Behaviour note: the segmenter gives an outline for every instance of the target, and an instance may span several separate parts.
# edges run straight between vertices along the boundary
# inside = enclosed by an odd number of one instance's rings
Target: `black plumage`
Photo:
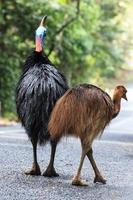
[[[55,68],[49,60],[46,55],[43,54],[43,52],[36,52],[34,51],[27,59],[25,63],[22,75],[18,84],[17,91],[16,99],[17,111],[19,117],[22,122],[23,127],[24,126],[29,137],[30,138],[37,136],[38,138],[38,142],[41,144],[45,143],[49,138],[49,134],[47,131],[47,126],[50,114],[54,105],[58,98],[62,96],[68,88],[65,77]]]
[[[42,19],[42,20],[40,25],[36,31],[36,48],[26,60],[24,66],[23,71],[17,86],[16,93],[16,102],[17,112],[20,119],[31,141],[33,148],[33,165],[32,169],[25,174],[32,175],[40,175],[41,173],[40,168],[37,161],[37,144],[44,144],[48,141],[50,141],[50,136],[47,130],[48,123],[50,115],[55,103],[65,92],[68,88],[67,82],[65,78],[55,67],[48,58],[43,51],[42,44],[46,35],[46,29],[43,25],[43,21],[46,20],[46,17]],[[51,143],[51,157],[50,162],[47,169],[44,174],[46,176],[55,176],[59,175],[55,172],[54,165],[54,159],[56,148],[56,143]]]

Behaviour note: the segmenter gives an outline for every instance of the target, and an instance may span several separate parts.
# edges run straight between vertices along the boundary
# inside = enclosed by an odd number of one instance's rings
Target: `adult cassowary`
[[[23,71],[17,86],[16,93],[16,102],[17,112],[20,119],[32,144],[33,148],[33,165],[31,170],[24,173],[27,175],[41,175],[40,167],[37,161],[37,145],[38,143],[42,145],[49,141],[50,141],[50,136],[47,130],[48,121],[49,121],[50,114],[56,101],[63,95],[68,88],[67,82],[65,78],[55,67],[50,61],[43,51],[43,45],[46,35],[47,30],[43,25],[45,22],[47,17],[45,16],[42,20],[39,27],[37,28],[35,38],[36,36],[36,48],[26,60]],[[51,143],[51,159],[46,171],[42,174],[45,176],[58,176],[54,168],[54,159],[56,148],[56,143]]]

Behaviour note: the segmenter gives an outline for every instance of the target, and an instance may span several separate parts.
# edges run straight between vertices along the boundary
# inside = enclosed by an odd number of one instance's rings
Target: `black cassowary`
[[[43,45],[46,34],[46,28],[42,25],[46,22],[46,17],[44,17],[41,22],[40,25],[36,31],[36,49],[26,60],[23,71],[17,86],[16,93],[16,102],[17,112],[20,119],[31,141],[33,148],[33,165],[31,170],[24,174],[31,175],[40,175],[41,173],[40,168],[37,161],[37,145],[38,143],[42,145],[49,141],[50,141],[50,136],[47,130],[48,123],[50,114],[56,101],[63,95],[68,88],[67,82],[65,78],[55,67],[50,61],[47,56],[43,52]],[[56,143],[51,143],[51,157],[50,162],[46,170],[43,175],[46,176],[58,176],[54,168],[54,159],[56,148]]]

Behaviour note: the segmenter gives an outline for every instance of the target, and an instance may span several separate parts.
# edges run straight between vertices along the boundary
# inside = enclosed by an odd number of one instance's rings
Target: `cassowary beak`
[[[47,16],[44,16],[41,21],[40,26],[44,26],[47,18]]]
[[[128,100],[126,94],[122,94],[124,95],[122,96],[127,102]]]

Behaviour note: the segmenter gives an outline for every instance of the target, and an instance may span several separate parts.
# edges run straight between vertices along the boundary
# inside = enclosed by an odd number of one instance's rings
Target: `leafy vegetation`
[[[65,73],[71,85],[74,85],[80,82],[90,82],[99,85],[103,85],[111,78],[116,76],[128,54],[127,48],[130,44],[128,38],[131,42],[131,34],[129,30],[126,30],[126,26],[123,22],[123,20],[127,19],[131,12],[132,0],[113,0],[109,1],[105,0],[36,0],[29,1],[25,0],[0,0],[0,6],[1,10],[0,15],[0,92],[0,101],[2,105],[2,113],[7,113],[15,112],[15,87],[21,72],[22,66],[25,59],[30,53],[34,47],[34,32],[38,25],[42,17],[46,14],[48,15],[47,25],[48,29],[47,40],[44,49],[52,61],[54,63]],[[129,25],[132,22],[126,21]]]

